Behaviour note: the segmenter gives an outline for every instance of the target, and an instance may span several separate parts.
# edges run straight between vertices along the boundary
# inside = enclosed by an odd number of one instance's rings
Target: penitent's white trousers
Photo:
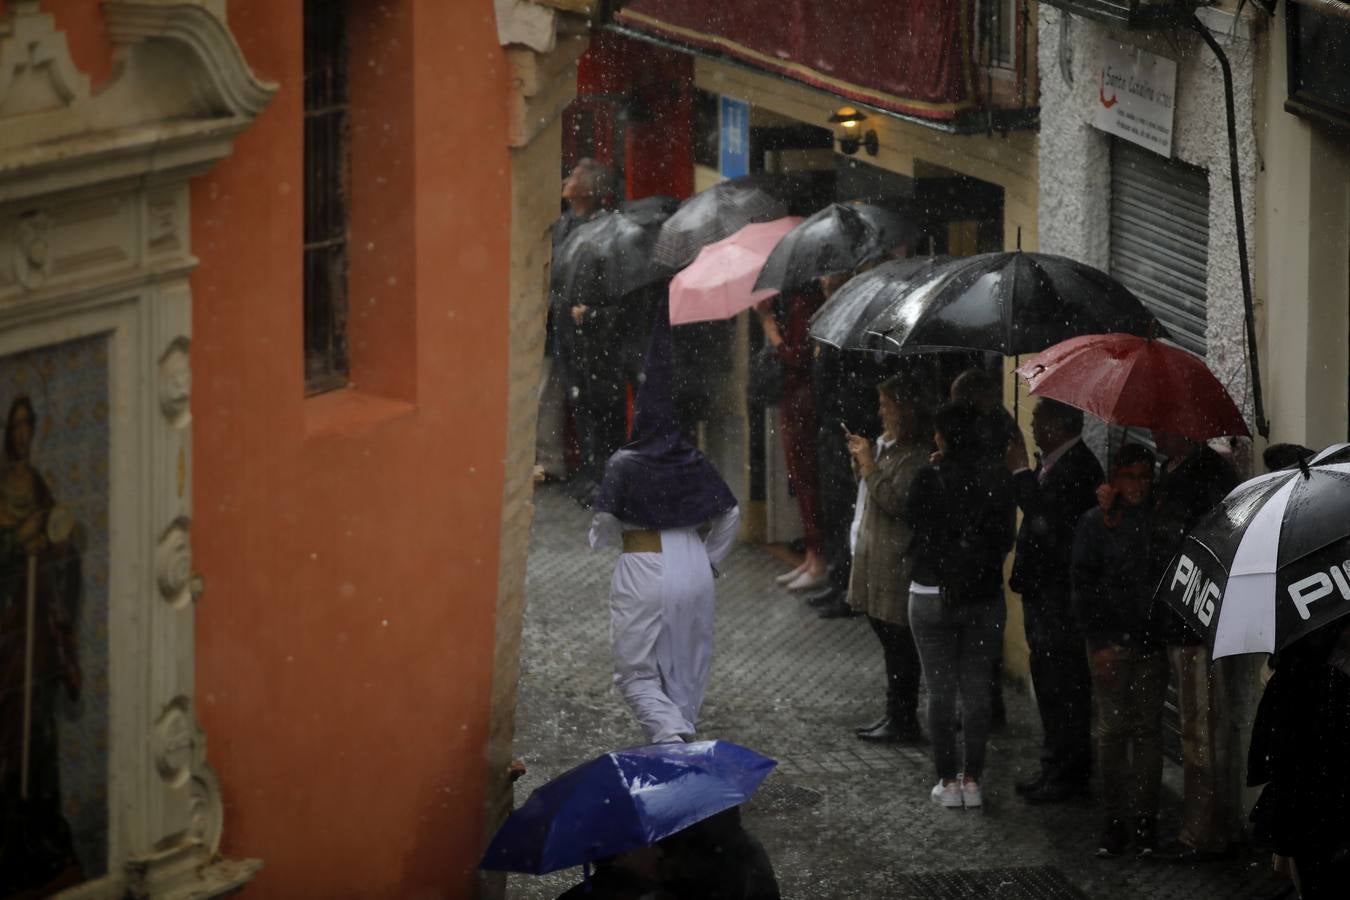
[[[713,648],[714,604],[713,568],[730,552],[740,516],[737,507],[714,519],[705,541],[693,527],[661,531],[662,552],[625,553],[620,556],[611,580],[611,645],[614,661],[614,682],[652,744],[692,737],[709,680]],[[590,540],[592,548],[620,544],[622,531],[634,528],[602,512],[591,521]]]

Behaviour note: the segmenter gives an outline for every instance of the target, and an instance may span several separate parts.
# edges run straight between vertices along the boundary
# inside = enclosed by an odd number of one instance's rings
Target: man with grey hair
[[[565,431],[569,402],[575,412],[579,377],[576,365],[576,337],[579,318],[562,295],[560,280],[551,272],[548,302],[544,369],[542,373],[537,431],[536,465],[540,476],[560,480],[566,477]],[[552,247],[555,261],[559,248],[577,226],[591,220],[600,212],[605,168],[593,158],[580,159],[562,183],[561,197],[567,207],[552,228]]]
[[[1022,595],[1026,638],[1030,651],[1031,675],[1043,729],[1043,743],[1039,773],[1015,786],[1029,804],[1062,802],[1087,792],[1091,769],[1091,683],[1082,631],[1071,612],[1071,564],[1076,525],[1084,513],[1097,505],[1096,489],[1103,481],[1103,471],[1093,452],[1082,442],[1083,412],[1057,401],[1042,398],[1032,413],[1032,434],[1038,448],[1036,468],[1032,468],[1021,436],[1006,453],[1023,519],[1018,534],[1010,586]]]

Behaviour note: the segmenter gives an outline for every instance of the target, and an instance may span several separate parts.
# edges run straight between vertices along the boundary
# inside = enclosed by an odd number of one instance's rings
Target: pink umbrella
[[[754,290],[754,284],[766,260],[782,237],[804,220],[799,217],[786,217],[769,222],[747,225],[729,237],[702,248],[695,260],[675,276],[669,286],[671,324],[727,319],[776,294],[776,290]]]

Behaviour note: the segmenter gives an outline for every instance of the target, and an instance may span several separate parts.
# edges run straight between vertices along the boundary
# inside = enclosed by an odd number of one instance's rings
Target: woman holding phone
[[[883,743],[916,742],[923,739],[917,716],[920,663],[907,613],[914,556],[908,553],[915,535],[902,516],[914,478],[928,461],[932,448],[931,414],[922,399],[923,391],[918,379],[896,374],[878,385],[878,408],[884,431],[875,443],[842,425],[859,484],[856,512],[850,537],[853,559],[848,595],[851,607],[865,614],[882,647],[886,674],[886,706],[881,719],[856,731],[860,740]]]

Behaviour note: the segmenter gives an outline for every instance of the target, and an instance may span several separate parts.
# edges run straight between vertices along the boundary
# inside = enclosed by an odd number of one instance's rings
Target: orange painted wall
[[[270,107],[236,142],[233,155],[194,183],[191,196],[194,251],[202,262],[193,276],[194,559],[207,587],[197,609],[197,705],[226,803],[225,853],[264,859],[266,868],[244,895],[256,898],[449,898],[469,894],[480,849],[506,431],[510,162],[505,146],[508,77],[490,0],[359,0],[352,59],[351,348],[353,389],[305,399],[302,375],[302,27],[299,0],[228,0],[228,21],[253,71],[281,87]],[[111,46],[96,0],[42,0],[67,36],[75,62],[97,88],[111,75]]]
[[[281,87],[271,106],[236,143],[234,154],[192,187],[194,250],[202,262],[194,277],[194,556],[207,588],[198,608],[198,706],[225,798],[227,855],[263,858],[267,866],[246,897],[454,897],[468,894],[479,849],[505,443],[510,174],[504,141],[507,77],[489,0],[366,0],[353,53],[352,376],[357,388],[305,400],[301,356],[302,32],[298,0],[230,0],[229,21],[253,70]]]

